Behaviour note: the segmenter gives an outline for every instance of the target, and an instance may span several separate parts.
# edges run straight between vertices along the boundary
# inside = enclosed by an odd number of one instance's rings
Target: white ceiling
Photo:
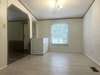
[[[82,17],[86,12],[94,0],[59,0],[60,2],[63,6],[64,7],[58,10],[54,9],[51,8],[49,4],[51,0],[19,0],[26,6],[27,6],[28,9],[30,9],[34,16],[38,18],[36,19],[50,19],[61,18],[65,18],[78,17]]]

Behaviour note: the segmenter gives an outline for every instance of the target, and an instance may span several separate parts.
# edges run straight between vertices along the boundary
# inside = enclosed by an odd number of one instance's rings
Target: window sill
[[[68,46],[70,44],[51,44],[54,46]]]

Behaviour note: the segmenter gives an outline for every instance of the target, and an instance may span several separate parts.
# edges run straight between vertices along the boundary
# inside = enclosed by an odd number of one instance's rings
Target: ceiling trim
[[[84,17],[92,6],[94,4],[95,0],[94,0],[89,7],[85,13],[82,17]]]
[[[17,0],[29,11],[32,15],[33,16],[36,18],[37,21],[39,19],[35,16],[33,14],[29,8],[20,0]]]
[[[57,20],[68,19],[82,19],[84,17],[73,17],[65,18],[67,17],[63,18],[58,18],[46,19],[38,19],[38,21],[42,21],[49,20]]]
[[[8,22],[22,22],[25,21],[23,22],[28,21],[28,19],[24,19],[22,20],[8,20]]]

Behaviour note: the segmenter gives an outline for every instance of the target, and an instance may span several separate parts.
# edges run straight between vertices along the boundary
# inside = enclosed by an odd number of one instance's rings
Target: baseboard
[[[89,54],[85,54],[87,57],[95,63],[100,66],[100,63],[96,60],[88,55]]]
[[[8,66],[9,65],[6,65],[2,67],[1,66],[0,70],[2,70]]]

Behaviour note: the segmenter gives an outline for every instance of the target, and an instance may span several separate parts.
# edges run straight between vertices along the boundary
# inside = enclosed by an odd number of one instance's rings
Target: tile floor
[[[42,56],[36,55],[38,56],[34,55],[30,55],[23,58],[11,64],[6,68],[5,69],[0,71],[0,75],[100,75],[100,72],[94,72],[90,69],[91,65],[92,67],[96,67],[99,70],[100,67],[85,56],[81,54],[74,54],[58,53],[47,53],[46,55]]]

